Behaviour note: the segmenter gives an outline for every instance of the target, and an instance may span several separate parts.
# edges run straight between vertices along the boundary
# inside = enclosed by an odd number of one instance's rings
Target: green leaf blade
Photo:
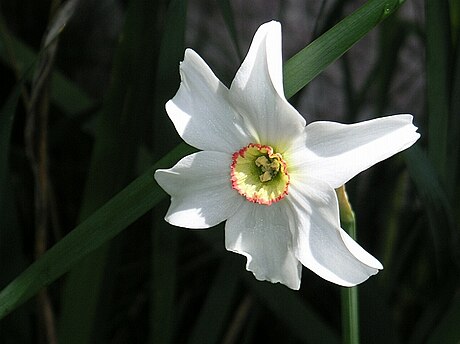
[[[145,173],[130,184],[50,249],[38,260],[31,265],[27,269],[0,292],[0,319],[8,314],[35,294],[43,287],[47,286],[73,267],[77,262],[115,236],[162,200],[166,195],[153,179],[153,173],[156,169],[170,166],[181,157],[196,150],[182,143]]]
[[[284,65],[284,79],[285,93],[287,98],[291,97],[306,85],[329,65],[342,55],[370,31],[379,23],[390,15],[401,6],[404,1],[393,0],[393,1],[371,0],[336,25],[295,55]]]
[[[449,86],[450,82],[449,79],[451,71],[450,64],[451,38],[449,26],[444,24],[449,22],[449,5],[447,0],[426,0],[426,7],[427,67],[427,94],[428,116],[428,154],[443,181],[447,178],[447,150],[449,119]]]

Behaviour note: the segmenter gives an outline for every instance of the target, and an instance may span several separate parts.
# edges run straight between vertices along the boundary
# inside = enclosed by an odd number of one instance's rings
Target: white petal
[[[288,102],[285,98],[283,89],[282,70],[281,29],[280,23],[272,21],[259,27],[254,37],[248,53],[237,73],[230,88],[230,98],[233,104],[244,118],[248,127],[256,130],[251,134],[258,138],[258,143],[271,145],[281,152],[286,149],[293,136],[298,135],[303,129],[305,125],[305,120]]]
[[[301,265],[294,255],[291,246],[291,234],[288,227],[289,223],[284,207],[279,203],[274,204],[270,206],[260,205],[245,201],[234,215],[228,219],[225,228],[225,233],[226,249],[241,254],[247,257],[247,262],[246,269],[252,272],[258,280],[267,280],[274,283],[279,282],[284,284],[293,289],[300,289]]]
[[[181,84],[177,93],[166,105],[167,112],[180,136],[189,144],[199,149],[226,152],[232,153],[253,141],[245,132],[242,125],[243,121],[241,117],[228,102],[228,89],[221,83],[208,66],[197,53],[190,49],[186,49],[184,60],[180,66]]]
[[[346,286],[353,286],[359,284],[378,272],[378,270],[383,268],[380,262],[368,253],[352,239],[339,225],[338,201],[334,190],[327,184],[318,180],[311,180],[307,183],[297,179],[292,181],[289,194],[286,198],[291,205],[292,213],[290,217],[295,254],[302,264],[323,278],[339,285]]]
[[[172,169],[160,169],[155,172],[155,178],[158,183],[171,197],[171,204],[165,218],[167,222],[177,226],[188,228],[209,228],[225,220],[232,215],[244,199],[231,187],[230,172],[231,156],[225,153],[204,151],[189,155],[180,160]]]
[[[332,122],[315,122],[308,125],[305,130],[305,135],[302,141],[298,140],[294,149],[292,165],[297,169],[302,169],[312,177],[325,181],[334,188],[338,188],[359,173],[377,163],[411,146],[421,136],[416,132],[417,128],[412,123],[413,116],[409,115],[394,115],[348,125]]]

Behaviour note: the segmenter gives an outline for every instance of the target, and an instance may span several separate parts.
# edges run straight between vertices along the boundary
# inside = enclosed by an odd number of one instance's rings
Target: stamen
[[[264,155],[258,157],[255,161],[256,166],[260,168],[262,173],[259,176],[261,182],[265,182],[269,181],[278,174],[281,165],[277,159],[281,159],[277,156],[273,158],[268,158]]]
[[[248,146],[241,149],[233,154],[233,161],[231,167],[231,173],[232,187],[236,190],[248,200],[255,203],[269,205],[282,199],[287,193],[290,178],[287,170],[287,166],[281,154],[274,152],[272,147],[258,144],[249,144]]]

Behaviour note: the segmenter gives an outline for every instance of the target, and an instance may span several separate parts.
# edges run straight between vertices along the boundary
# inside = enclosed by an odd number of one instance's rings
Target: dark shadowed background
[[[283,29],[283,56],[285,61],[366,2],[354,0],[245,0],[75,1],[66,18],[61,1],[0,0],[0,289],[5,286],[86,218],[181,142],[164,109],[164,103],[174,95],[180,85],[178,67],[187,46],[198,52],[225,85],[229,86],[257,28],[266,21],[279,20]],[[459,232],[458,174],[460,121],[460,0],[409,0],[289,100],[309,122],[323,119],[348,123],[391,114],[411,112],[422,136],[415,148],[381,163],[352,180],[346,187],[357,218],[358,242],[383,263],[385,269],[360,286],[361,343],[460,343]],[[256,280],[245,268],[245,258],[224,250],[222,225],[203,231],[181,230],[162,221],[170,200],[165,197],[152,210],[84,258],[74,262],[71,270],[0,321],[0,343],[319,343],[340,343],[340,288],[304,269],[300,292]],[[49,36],[47,28],[58,13],[65,26],[54,26]],[[55,38],[43,46],[45,37]]]

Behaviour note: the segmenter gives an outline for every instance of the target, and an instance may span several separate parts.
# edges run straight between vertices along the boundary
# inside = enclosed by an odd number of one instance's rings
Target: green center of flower
[[[232,187],[236,190],[248,200],[255,203],[266,205],[270,205],[284,198],[287,192],[290,179],[289,176],[286,163],[280,153],[275,153],[272,147],[258,144],[249,144],[249,145],[234,153],[231,168],[231,173]]]

